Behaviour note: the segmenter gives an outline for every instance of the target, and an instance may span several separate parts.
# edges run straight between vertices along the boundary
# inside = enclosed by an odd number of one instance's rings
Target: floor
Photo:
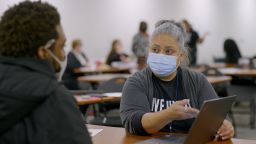
[[[256,128],[252,129],[250,129],[249,124],[249,114],[245,114],[237,113],[235,111],[234,116],[236,121],[237,129],[237,138],[248,139],[252,139],[256,140]]]

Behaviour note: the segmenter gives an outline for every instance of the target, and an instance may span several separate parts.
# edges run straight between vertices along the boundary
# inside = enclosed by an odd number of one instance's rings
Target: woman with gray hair
[[[123,95],[121,101],[120,113],[123,124],[129,133],[141,135],[153,134],[159,131],[172,132],[179,132],[184,133],[188,132],[204,101],[207,100],[217,98],[216,93],[203,74],[191,71],[183,66],[187,64],[187,48],[185,48],[185,33],[180,25],[172,21],[162,20],[157,23],[150,42],[149,50],[149,55],[147,61],[149,67],[136,73],[127,80],[123,90]],[[232,124],[226,120],[225,120],[219,130],[218,134],[223,139],[231,138],[234,134],[234,130]]]

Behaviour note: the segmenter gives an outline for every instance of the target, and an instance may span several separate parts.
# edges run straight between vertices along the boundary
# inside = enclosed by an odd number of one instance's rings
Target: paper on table
[[[104,129],[88,129],[90,136],[92,136],[92,137],[96,135]]]
[[[81,95],[80,98],[84,99],[88,99],[92,97],[89,95]]]
[[[122,93],[120,92],[114,92],[112,93],[106,93],[102,94],[102,95],[110,97],[121,97],[122,95]]]
[[[219,72],[227,73],[232,72],[230,73],[240,71],[240,69],[238,68],[223,68],[219,69],[221,71]]]
[[[82,95],[78,96],[81,97],[83,99],[89,99],[93,97],[104,97],[106,96],[101,94],[97,93],[99,94],[95,93],[96,94],[91,93],[93,94]]]

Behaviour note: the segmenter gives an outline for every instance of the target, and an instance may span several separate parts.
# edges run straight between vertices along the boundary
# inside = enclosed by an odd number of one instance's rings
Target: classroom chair
[[[256,85],[229,85],[228,87],[228,91],[229,95],[236,95],[238,96],[236,100],[238,102],[248,102],[249,104],[250,121],[249,124],[251,129],[253,129],[255,128],[255,124],[256,108]]]
[[[225,83],[221,84],[213,85],[213,89],[214,88],[216,92],[219,97],[224,97],[228,96],[228,92],[227,87],[228,89],[228,83]],[[223,76],[223,74],[216,68],[207,67],[202,73],[207,76]],[[235,134],[236,132],[236,124],[232,109],[231,109],[228,114],[231,120],[235,130]]]
[[[112,103],[107,103],[99,104],[99,109],[103,114],[103,116],[99,116],[94,118],[93,120],[88,123],[92,124],[101,125],[118,127],[122,127],[122,124],[119,111],[120,106],[120,102],[110,102]],[[122,89],[126,80],[126,78],[120,77],[116,78],[114,78],[107,81],[99,85],[97,90],[102,91],[106,93],[111,92],[122,92]]]

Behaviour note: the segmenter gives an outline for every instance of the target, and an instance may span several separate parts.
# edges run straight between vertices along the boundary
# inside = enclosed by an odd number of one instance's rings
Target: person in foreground
[[[195,72],[183,67],[187,63],[187,49],[185,46],[185,34],[181,26],[172,21],[166,20],[162,20],[157,23],[150,42],[148,60],[147,58],[148,67],[143,70],[136,73],[127,80],[123,89],[123,94],[120,107],[120,113],[123,124],[127,131],[133,134],[142,135],[154,134],[160,131],[167,132],[187,133],[198,114],[203,102],[206,100],[217,98],[217,96],[214,90],[203,74]],[[219,130],[216,136],[217,136],[224,140],[233,137],[234,133],[234,129],[232,125],[229,121],[225,120]]]
[[[55,8],[47,3],[24,1],[8,9],[3,15],[0,22],[0,112],[0,144],[88,144],[92,143],[88,132],[86,128],[73,96],[67,91],[63,85],[58,82],[56,77],[55,72],[60,72],[59,81],[64,71],[65,63],[64,45],[66,39],[60,22],[60,18],[59,14]]]

